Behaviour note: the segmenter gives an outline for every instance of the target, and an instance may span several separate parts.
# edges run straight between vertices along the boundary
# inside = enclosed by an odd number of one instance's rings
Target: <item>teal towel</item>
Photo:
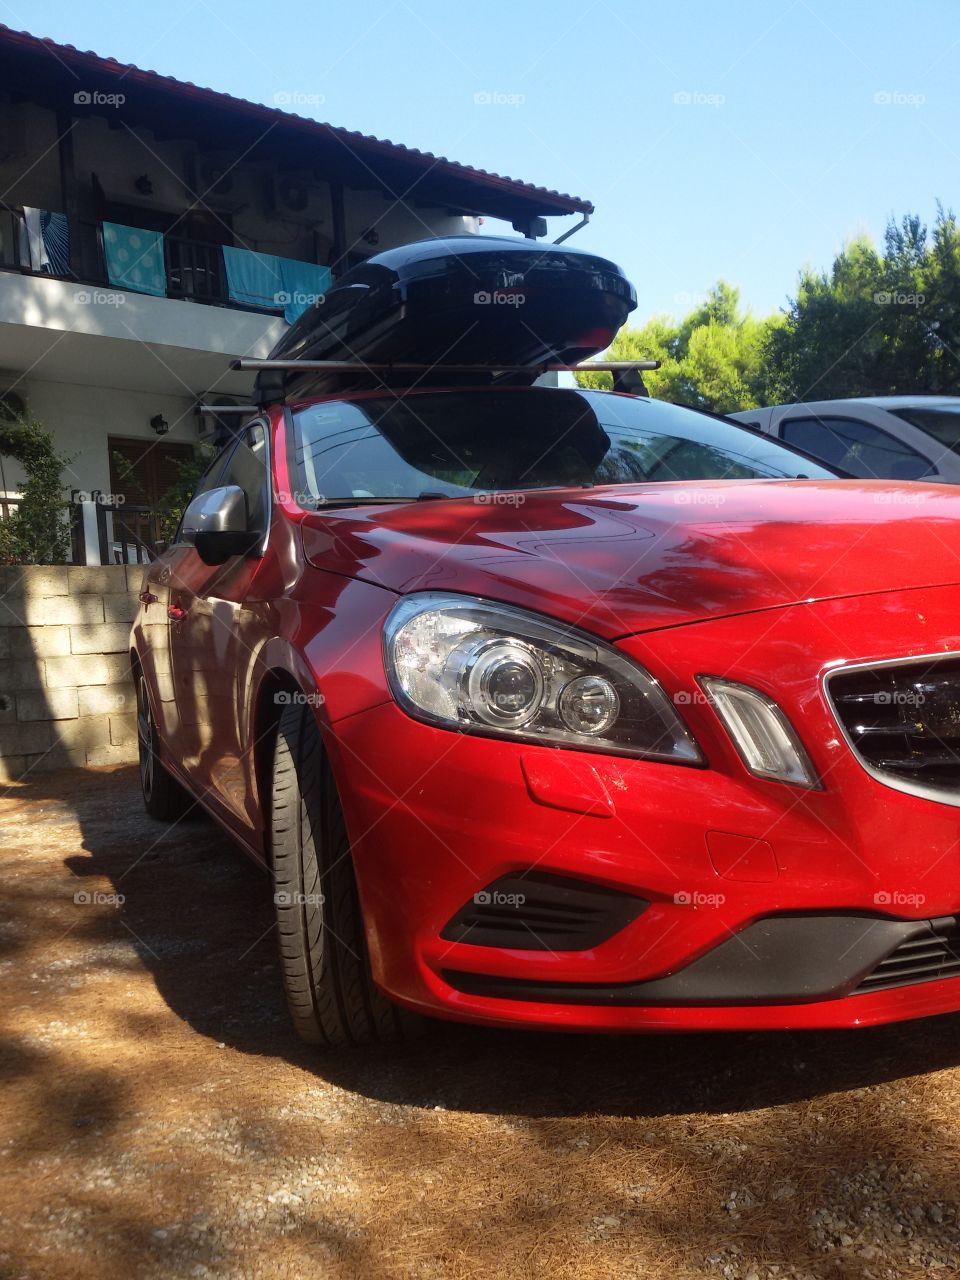
[[[329,291],[332,278],[329,268],[311,263],[283,258],[279,259],[283,281],[284,318],[291,324],[306,310]]]
[[[166,280],[162,233],[105,222],[102,225],[103,243],[108,279],[111,285],[156,296],[166,296]]]
[[[223,252],[229,297],[233,301],[270,310],[282,310],[288,323],[292,323],[314,302],[329,290],[331,279],[329,268],[315,264],[224,245]]]
[[[225,245],[222,250],[230,299],[241,304],[277,311],[283,304],[280,298],[284,288],[280,264],[281,260],[274,255],[254,252]]]

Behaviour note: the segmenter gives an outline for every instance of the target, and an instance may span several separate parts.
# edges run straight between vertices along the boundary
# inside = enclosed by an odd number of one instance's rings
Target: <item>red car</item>
[[[340,393],[270,409],[226,448],[207,471],[173,545],[147,569],[131,643],[138,693],[143,792],[149,814],[170,820],[188,792],[272,875],[286,993],[297,1029],[311,1042],[366,1042],[401,1033],[408,1011],[493,1025],[622,1031],[859,1026],[960,1009],[960,494],[944,485],[839,480],[767,436],[640,396],[528,386]]]

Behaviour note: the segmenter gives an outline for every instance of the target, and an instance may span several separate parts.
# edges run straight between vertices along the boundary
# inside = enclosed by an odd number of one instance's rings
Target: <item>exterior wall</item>
[[[66,490],[110,492],[108,435],[156,441],[149,419],[160,413],[170,424],[169,441],[194,442],[199,438],[193,408],[197,400],[249,399],[254,378],[228,370],[231,356],[266,356],[287,328],[282,319],[220,305],[151,296],[85,282],[4,270],[0,275],[0,393],[11,388],[26,399],[29,413],[52,431],[57,447],[71,459],[63,476]],[[279,208],[270,196],[279,173],[267,162],[204,149],[192,139],[155,137],[150,130],[118,128],[123,106],[75,116],[70,136],[78,187],[79,225],[93,232],[93,173],[109,201],[129,206],[131,222],[142,208],[146,225],[151,212],[184,213],[194,202],[231,226],[237,246],[306,261],[326,261],[333,244],[331,188],[322,173],[305,169],[299,176],[311,195],[307,209],[297,212]],[[7,203],[64,211],[56,113],[36,104],[0,102],[0,179]],[[345,245],[352,254],[367,255],[421,238],[477,232],[479,220],[430,206],[396,207],[379,189],[344,190]],[[17,496],[24,476],[17,464],[4,458],[0,472],[0,496]],[[219,195],[208,189],[203,164],[231,168],[231,189]],[[136,190],[135,181],[144,174],[153,186],[148,194]],[[373,231],[373,245],[363,238],[363,231]]]
[[[129,633],[143,570],[135,566],[92,568],[31,566],[24,568],[0,568],[0,782],[14,780],[32,771],[46,771],[64,767],[129,763],[137,759],[135,699],[129,665]]]
[[[3,203],[10,205],[24,204],[36,207],[58,210],[62,207],[61,186],[55,112],[29,104],[1,103],[0,109],[0,189],[4,192]]]
[[[199,145],[189,140],[157,138],[148,130],[115,128],[105,115],[77,117],[71,133],[75,167],[82,190],[86,191],[90,173],[95,173],[108,200],[150,212],[183,211],[200,196],[199,204],[230,221],[237,246],[307,261],[325,261],[334,241],[330,184],[306,169],[300,176],[311,193],[308,208],[296,212],[272,207],[267,193],[275,173],[261,161],[246,160],[227,151],[203,154],[231,170],[232,189],[221,195],[209,190],[197,167]],[[0,186],[6,202],[63,211],[64,203],[61,191],[55,112],[35,105],[14,106],[0,102],[0,139],[8,138],[9,156],[0,140]],[[367,253],[431,235],[448,235],[477,231],[477,219],[448,213],[439,207],[395,208],[379,191],[346,189],[344,198],[348,246],[355,252]],[[154,188],[149,196],[137,192],[133,181],[145,173]],[[375,225],[380,241],[371,247],[359,239],[361,231]],[[122,107],[114,109],[122,120]]]
[[[159,413],[169,422],[171,428],[162,440],[195,444],[198,439],[194,399],[110,388],[86,386],[29,379],[19,383],[16,390],[26,400],[28,412],[52,432],[57,448],[70,459],[63,473],[64,489],[91,492],[99,488],[105,494],[111,489],[107,436],[134,438],[150,443],[160,439],[149,425],[151,417]],[[15,491],[22,475],[16,463],[4,458],[4,475],[8,490]]]

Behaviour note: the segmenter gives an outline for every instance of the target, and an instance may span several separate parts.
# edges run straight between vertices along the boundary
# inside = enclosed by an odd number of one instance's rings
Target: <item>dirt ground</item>
[[[169,830],[143,817],[134,769],[35,776],[0,793],[0,1008],[0,1276],[103,1280],[163,1277],[644,1277],[904,1277],[960,1274],[960,1016],[859,1033],[610,1038],[529,1035],[441,1025],[414,1047],[339,1057],[301,1046],[288,1026],[276,968],[268,883],[205,818],[192,818]]]

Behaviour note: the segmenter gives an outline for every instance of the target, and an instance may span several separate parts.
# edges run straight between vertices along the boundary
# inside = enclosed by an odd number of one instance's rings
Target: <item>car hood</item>
[[[443,590],[473,594],[513,604],[572,623],[607,638],[804,602],[960,582],[960,489],[936,484],[851,481],[738,480],[490,495],[307,515],[302,522],[303,553],[315,566],[375,583],[394,591]]]

